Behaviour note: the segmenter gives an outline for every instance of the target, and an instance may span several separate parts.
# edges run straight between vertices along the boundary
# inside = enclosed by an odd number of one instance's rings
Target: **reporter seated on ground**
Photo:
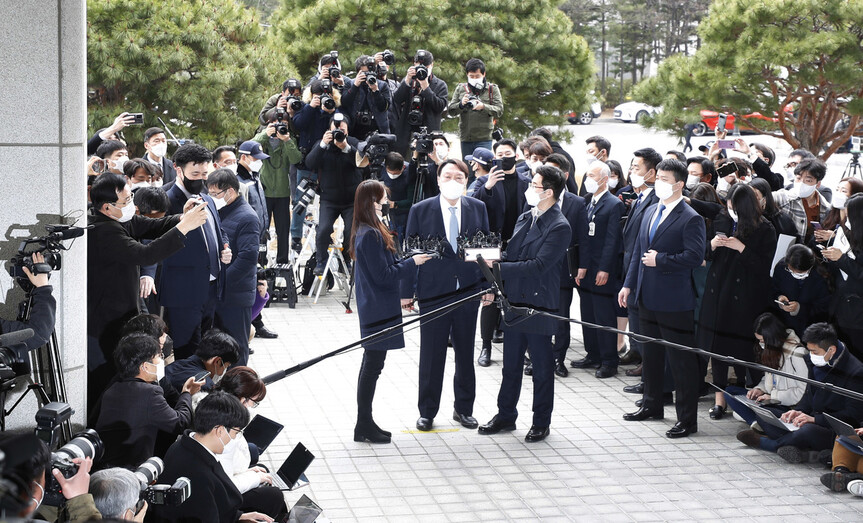
[[[774,306],[780,319],[800,336],[808,325],[820,321],[826,321],[832,296],[828,281],[829,273],[821,264],[809,247],[799,244],[789,246],[784,258],[778,262],[773,271]]]
[[[831,459],[832,471],[822,475],[820,480],[823,485],[832,491],[839,492],[846,490],[854,495],[863,497],[863,448],[845,436],[839,436],[834,444]],[[854,429],[859,437],[863,437],[863,428]]]
[[[203,371],[207,370],[208,374],[201,389],[209,392],[225,375],[229,367],[237,363],[239,356],[239,346],[235,339],[226,333],[216,329],[211,329],[202,339],[194,355],[188,358],[176,361],[165,368],[166,376],[175,388],[181,388],[188,379]]]
[[[144,521],[148,507],[145,500],[140,511],[136,511],[141,492],[141,483],[133,472],[123,468],[115,467],[95,472],[90,478],[89,491],[98,510],[105,519],[111,518],[116,520],[135,521]]]
[[[219,464],[218,458],[249,422],[249,412],[236,397],[225,392],[216,391],[201,400],[196,410],[193,426],[194,431],[187,431],[169,450],[164,459],[165,467],[160,477],[160,483],[172,484],[181,476],[189,478],[192,487],[190,496],[179,506],[153,506],[154,522],[172,522],[199,521],[209,523],[234,523],[240,521],[261,521],[272,522],[273,518],[261,513],[241,511],[243,496]]]
[[[257,465],[260,453],[255,445],[246,441],[245,436],[241,433],[225,447],[222,454],[217,458],[226,473],[243,496],[242,511],[259,511],[275,518],[288,511],[281,490],[272,486],[272,475],[263,467]],[[238,398],[243,406],[247,408],[252,417],[255,409],[266,395],[266,385],[252,368],[239,366],[230,369],[216,387],[216,390],[228,393]]]
[[[51,461],[51,452],[47,445],[34,434],[3,433],[0,437],[0,450],[4,455],[4,461],[1,477],[14,485],[17,490],[17,500],[6,499],[14,494],[10,491],[3,493],[3,501],[5,506],[14,508],[8,509],[7,516],[23,518],[29,521],[45,521],[36,519],[38,510],[44,499],[48,473],[52,473],[57,480],[66,499],[63,520],[72,522],[87,521],[93,518],[98,519],[100,515],[95,506],[91,495],[87,493],[89,481],[89,472],[93,460],[76,458],[72,461],[78,465],[79,471],[72,477],[67,479],[55,469],[49,472]]]
[[[799,427],[796,431],[785,431],[766,424],[762,425],[765,437],[750,429],[738,433],[737,438],[746,445],[777,453],[787,461],[795,463],[817,458],[820,451],[829,451],[833,446],[835,434],[824,417],[825,413],[858,427],[863,416],[863,403],[809,384],[801,399],[792,410],[782,414],[781,420]],[[826,323],[817,323],[807,327],[802,339],[809,352],[807,367],[809,367],[808,378],[858,392],[863,391],[863,364],[846,349],[844,344],[839,340],[833,327]]]
[[[191,395],[199,391],[201,385],[194,382],[194,378],[190,378],[185,382],[175,407],[171,407],[166,400],[162,389],[157,382],[164,374],[164,365],[158,341],[151,336],[136,332],[121,339],[114,354],[119,379],[106,390],[102,398],[95,428],[102,438],[105,450],[100,466],[120,466],[130,468],[135,467],[153,455],[158,431],[178,434],[190,425],[192,413]]]
[[[768,367],[803,378],[807,377],[806,356],[807,352],[793,329],[787,328],[773,313],[764,313],[755,320],[754,334],[759,343],[756,352],[756,362]],[[788,410],[799,402],[805,391],[806,383],[801,381],[766,372],[759,383],[748,391],[742,387],[730,386],[726,388],[726,400],[729,407],[750,426],[755,425],[757,419],[752,409],[732,397],[744,394],[751,400],[763,403],[778,415]]]

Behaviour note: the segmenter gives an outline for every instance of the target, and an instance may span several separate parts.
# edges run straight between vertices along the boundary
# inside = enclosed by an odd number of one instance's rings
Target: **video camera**
[[[28,278],[22,269],[26,267],[34,274],[46,274],[54,270],[60,270],[62,266],[62,260],[61,251],[68,249],[61,243],[65,240],[83,236],[86,228],[77,227],[63,224],[46,225],[47,235],[40,237],[23,240],[20,244],[17,254],[10,259],[8,271],[11,276],[15,278],[25,290],[30,290]],[[43,253],[45,263],[33,263],[31,255],[37,252]]]

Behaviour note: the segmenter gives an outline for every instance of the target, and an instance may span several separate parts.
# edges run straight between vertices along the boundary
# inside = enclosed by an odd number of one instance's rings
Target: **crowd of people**
[[[584,141],[584,173],[547,128],[536,129],[522,142],[492,134],[505,107],[499,88],[487,79],[485,63],[472,57],[451,98],[446,82],[435,75],[433,53],[419,49],[400,81],[392,78],[387,52],[357,57],[353,73],[342,72],[337,52],[323,55],[311,80],[288,79],[260,110],[260,130],[252,139],[210,150],[195,143],[180,145],[169,159],[165,129],[145,130],[142,158],[130,159],[122,131],[133,119],[125,112],[89,140],[88,343],[88,424],[100,434],[106,448],[89,487],[100,513],[142,519],[141,506],[105,494],[123,484],[122,473],[152,456],[165,457],[164,484],[186,475],[194,484],[190,499],[180,507],[160,506],[151,510],[158,521],[178,521],[193,515],[208,521],[273,521],[288,510],[254,446],[241,435],[267,387],[250,366],[252,338],[279,336],[262,323],[269,288],[259,271],[274,229],[277,263],[289,263],[304,244],[314,245],[313,273],[323,275],[330,249],[344,249],[355,279],[358,317],[363,338],[400,325],[403,311],[443,312],[421,323],[417,430],[432,431],[440,408],[448,347],[454,351],[453,421],[486,436],[515,429],[523,375],[533,377],[533,417],[525,441],[540,442],[551,433],[555,376],[564,380],[574,367],[606,380],[628,364],[627,376],[642,378],[623,390],[641,396],[626,421],[663,419],[665,405],[675,403],[677,421],[666,434],[677,439],[698,432],[698,398],[714,394],[708,418],[719,421],[731,413],[748,426],[737,435],[742,444],[777,453],[791,463],[815,459],[833,463],[821,481],[830,489],[863,493],[863,442],[848,433],[837,439],[835,419],[863,433],[863,402],[793,378],[805,378],[863,393],[863,265],[863,182],[851,177],[825,188],[826,165],[807,150],[793,150],[783,173],[773,172],[776,155],[767,145],[736,140],[733,149],[720,149],[718,140],[696,156],[644,147],[627,159],[611,160],[612,142],[598,135]],[[374,422],[372,403],[388,350],[404,347],[404,336],[397,332],[365,343],[357,390],[356,442],[389,443],[393,436]],[[473,416],[477,368],[491,365],[495,343],[503,343],[502,378],[495,416],[482,426]],[[484,261],[501,280],[504,300],[496,297],[477,262],[465,260],[464,242],[479,235],[500,238],[500,255]],[[570,317],[574,293],[579,293],[579,320],[620,331],[583,326],[584,354],[569,361],[570,323],[549,316]],[[455,157],[440,125],[444,116],[458,118],[461,158]],[[622,335],[626,331],[708,351],[723,358],[707,357]],[[298,205],[304,181],[316,190],[317,215]],[[48,464],[42,451],[30,466],[34,483],[44,485]],[[392,135],[387,153],[376,159],[369,153],[374,135]],[[412,237],[437,241],[437,249],[410,250]],[[66,498],[85,494],[72,477]],[[343,223],[341,238],[332,238],[339,217]],[[524,307],[543,314],[520,315]]]

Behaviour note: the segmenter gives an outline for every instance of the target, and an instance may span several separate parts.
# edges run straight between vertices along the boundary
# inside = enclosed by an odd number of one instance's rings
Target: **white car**
[[[614,110],[614,118],[626,122],[638,122],[645,116],[654,114],[658,112],[657,108],[648,105],[640,102],[630,101],[616,106]]]

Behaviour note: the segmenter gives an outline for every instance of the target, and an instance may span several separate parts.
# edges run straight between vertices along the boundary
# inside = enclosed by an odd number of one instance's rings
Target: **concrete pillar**
[[[61,222],[61,215],[80,214],[79,225],[86,225],[86,0],[42,0],[32,2],[18,2],[0,16],[0,171],[0,230],[5,232],[0,240],[0,260],[3,264],[0,274],[0,318],[15,319],[23,294],[8,274],[5,261],[14,255],[22,238],[45,235],[44,225]],[[86,362],[86,236],[76,240],[69,251],[63,253],[63,270],[51,274],[51,281],[58,304],[56,326],[69,402],[76,411],[72,420],[81,425],[85,420]],[[30,397],[7,419],[9,428],[33,427],[37,403]],[[8,408],[18,396],[14,393],[3,407]],[[26,385],[19,380],[18,389]]]

